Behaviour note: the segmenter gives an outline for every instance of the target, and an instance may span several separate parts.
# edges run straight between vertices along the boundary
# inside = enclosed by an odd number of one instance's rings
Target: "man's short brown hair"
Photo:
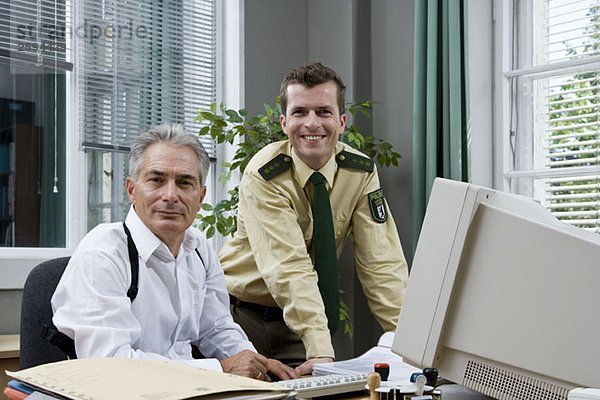
[[[345,114],[345,91],[346,87],[337,73],[332,69],[318,62],[315,63],[305,64],[291,70],[285,77],[281,85],[280,92],[280,98],[283,115],[286,115],[287,107],[287,89],[289,85],[296,84],[300,84],[308,88],[331,81],[335,83],[337,87],[337,102],[340,115]]]

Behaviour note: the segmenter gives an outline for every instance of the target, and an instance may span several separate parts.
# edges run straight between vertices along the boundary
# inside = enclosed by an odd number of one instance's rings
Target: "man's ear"
[[[285,134],[287,135],[286,128],[286,120],[285,115],[281,114],[280,117],[280,124]]]
[[[200,211],[202,207],[203,201],[206,195],[206,190],[207,190],[206,186],[202,186],[200,193],[198,205],[198,210],[197,208],[196,213],[200,212]]]
[[[347,115],[345,113],[341,115],[340,116],[340,136],[344,133],[346,126],[347,119]]]
[[[126,179],[126,189],[130,203],[135,206],[135,182],[132,178],[128,176]]]
[[[200,206],[201,206],[206,195],[207,187],[205,186],[203,186],[201,190],[200,199]]]

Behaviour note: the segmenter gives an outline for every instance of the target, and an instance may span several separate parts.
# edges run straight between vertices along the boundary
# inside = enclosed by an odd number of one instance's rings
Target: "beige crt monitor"
[[[437,178],[434,184],[412,266],[404,304],[391,349],[416,367],[437,367],[440,376],[495,398],[505,399],[552,400],[566,399],[569,389],[580,386],[600,388],[600,236],[560,222],[539,204],[528,198],[468,184]]]

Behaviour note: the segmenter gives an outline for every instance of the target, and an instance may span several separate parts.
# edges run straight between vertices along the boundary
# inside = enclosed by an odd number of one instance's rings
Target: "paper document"
[[[340,374],[345,374],[368,373],[373,372],[373,365],[380,362],[390,364],[390,373],[388,381],[394,381],[405,382],[409,380],[411,374],[415,372],[421,372],[421,370],[410,365],[404,362],[401,356],[397,355],[390,350],[392,345],[394,332],[386,332],[380,338],[376,346],[372,348],[359,357],[353,359],[328,363],[318,363],[314,364],[313,375]]]
[[[234,375],[201,369],[182,363],[166,361],[136,360],[120,358],[95,358],[70,360],[47,364],[15,372],[6,371],[7,375],[44,392],[75,400],[113,400],[117,398],[133,400],[234,399],[265,399],[284,398],[288,396],[290,390],[275,383],[270,383]]]

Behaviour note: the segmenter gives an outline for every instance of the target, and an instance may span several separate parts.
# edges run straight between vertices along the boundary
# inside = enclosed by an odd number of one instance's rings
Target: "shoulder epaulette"
[[[268,181],[269,180],[291,168],[292,164],[292,160],[290,156],[281,152],[279,155],[272,159],[260,168],[259,167],[258,171],[263,178]]]
[[[374,168],[374,163],[371,159],[354,153],[343,151],[336,155],[336,161],[340,167],[360,169],[369,172],[373,172]]]

